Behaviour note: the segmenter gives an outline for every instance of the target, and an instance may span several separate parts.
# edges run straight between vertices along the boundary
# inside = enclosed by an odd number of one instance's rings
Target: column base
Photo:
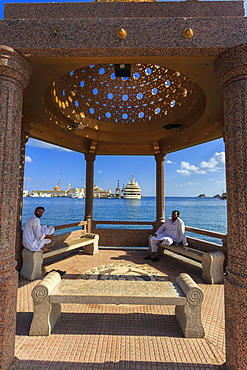
[[[1,273],[0,286],[0,294],[1,298],[0,305],[0,363],[2,369],[8,369],[12,362],[14,357],[15,342],[16,324],[16,300],[17,294],[16,294],[18,283],[18,274],[13,267],[5,272]]]
[[[246,325],[247,321],[247,304],[246,300],[247,292],[247,286],[241,284],[241,277],[239,283],[230,279],[229,275],[225,280],[225,306],[226,328],[226,370],[247,370],[247,353],[246,349],[247,333],[247,329]],[[233,276],[236,278],[236,275]]]

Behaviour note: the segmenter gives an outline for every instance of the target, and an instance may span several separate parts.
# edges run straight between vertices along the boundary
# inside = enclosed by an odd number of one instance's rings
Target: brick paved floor
[[[34,370],[42,369],[49,370],[78,369],[109,370],[114,369],[167,370],[183,370],[224,369],[225,356],[224,317],[224,284],[211,285],[205,284],[201,279],[201,270],[197,267],[167,256],[162,257],[157,263],[142,260],[145,255],[144,251],[131,250],[101,249],[99,254],[95,256],[89,256],[79,253],[70,257],[44,267],[44,274],[53,269],[67,270],[65,278],[76,279],[81,274],[91,268],[106,264],[130,262],[139,265],[144,265],[153,267],[173,281],[180,272],[188,272],[204,291],[204,299],[202,309],[202,319],[206,335],[201,339],[184,338],[175,318],[173,306],[114,306],[85,304],[81,305],[63,304],[62,309],[62,315],[49,337],[29,337],[28,333],[32,315],[32,309],[31,291],[40,280],[30,282],[20,278],[18,293],[17,324],[15,359],[10,370],[29,369]]]

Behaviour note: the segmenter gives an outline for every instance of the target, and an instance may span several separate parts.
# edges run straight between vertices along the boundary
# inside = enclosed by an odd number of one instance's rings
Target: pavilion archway
[[[6,369],[13,357],[15,328],[15,306],[17,278],[14,255],[16,220],[12,215],[17,214],[20,158],[27,134],[35,138],[82,152],[87,156],[106,154],[118,154],[163,156],[167,153],[221,137],[223,133],[226,147],[226,162],[228,205],[228,276],[226,280],[226,316],[227,370],[244,369],[247,363],[246,346],[246,265],[246,236],[245,227],[247,179],[246,174],[246,96],[247,66],[246,23],[242,1],[216,2],[186,2],[105,3],[49,4],[5,4],[5,20],[0,22],[1,50],[0,58],[1,110],[1,182],[0,289],[2,294],[0,323],[1,339],[0,361]],[[125,93],[117,98],[122,104],[117,116],[109,107],[110,96],[104,98],[95,85],[86,95],[78,92],[78,84],[67,93],[74,76],[69,77],[70,72],[79,70],[82,75],[91,66],[105,65],[109,66],[123,64],[146,66],[135,72],[140,74],[152,66],[159,66],[163,74],[172,73],[164,81],[166,91],[171,90],[168,97],[160,96],[161,85],[149,85],[154,99],[146,98],[147,107],[143,111],[137,106],[133,115],[127,103],[131,94]],[[78,111],[79,101],[89,105],[94,97],[94,106]],[[182,101],[177,98],[176,91],[181,88],[184,95]],[[172,89],[169,84],[171,75],[178,84]],[[95,109],[96,102],[101,102],[101,109]],[[184,82],[180,84],[179,76],[185,76]],[[66,90],[62,85],[66,82]],[[123,122],[119,122],[120,115]]]

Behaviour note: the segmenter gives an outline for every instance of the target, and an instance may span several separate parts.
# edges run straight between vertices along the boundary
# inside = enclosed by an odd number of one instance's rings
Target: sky
[[[165,167],[165,196],[176,196],[195,197],[202,193],[210,197],[217,194],[221,194],[226,191],[225,180],[225,154],[224,143],[222,139],[213,141],[172,153],[166,156]],[[36,190],[49,190],[56,186],[60,180],[62,190],[67,190],[68,182],[73,187],[81,187],[85,186],[85,162],[83,154],[75,152],[33,139],[29,139],[26,148],[25,175],[24,182],[24,189],[29,191]],[[155,196],[155,162],[154,157],[122,156],[97,156],[95,163],[95,170],[94,183],[99,187],[105,189],[110,188],[113,192],[119,181],[120,187],[127,184],[132,176],[132,174],[141,187],[142,191],[142,195],[151,196]],[[32,3],[51,2],[53,1],[31,0],[27,1],[11,0],[0,0],[0,19],[3,19],[3,15],[4,3]],[[245,9],[247,9],[247,0],[245,2]],[[58,1],[59,2],[70,2],[65,0]]]
[[[165,196],[178,196],[195,197],[204,192],[208,196],[213,196],[217,194],[222,194],[225,190],[225,162],[224,143],[222,139],[218,139],[213,141],[172,153],[166,156],[165,167]],[[85,173],[86,163],[83,154],[65,149],[30,138],[26,146],[25,176],[24,183],[24,189],[29,191],[36,190],[49,190],[56,186],[59,179],[62,190],[67,190],[68,182],[73,187],[81,187],[85,186]],[[109,188],[114,192],[119,180],[120,188],[127,183],[133,175],[141,187],[143,196],[155,196],[155,180],[156,164],[153,156],[97,156],[95,162],[94,183],[99,187],[105,189]]]

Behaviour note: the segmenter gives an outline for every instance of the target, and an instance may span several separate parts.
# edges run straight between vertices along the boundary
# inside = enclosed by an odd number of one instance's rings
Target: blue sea
[[[180,216],[183,220],[186,226],[198,228],[223,233],[227,233],[226,200],[215,198],[179,197],[165,197],[165,218],[170,217],[173,210],[180,210]],[[93,208],[93,219],[103,221],[155,221],[156,215],[156,197],[143,197],[139,200],[113,199],[94,199]],[[26,221],[33,213],[34,209],[38,206],[44,206],[45,212],[41,219],[41,223],[49,225],[60,225],[84,220],[85,199],[61,197],[53,198],[37,198],[27,197],[23,199],[23,226]],[[188,235],[221,244],[221,240],[191,233],[186,233]],[[104,227],[127,228],[124,225],[100,225],[100,227]],[[60,229],[57,234],[66,232]],[[140,226],[135,226],[135,228],[140,228]]]

